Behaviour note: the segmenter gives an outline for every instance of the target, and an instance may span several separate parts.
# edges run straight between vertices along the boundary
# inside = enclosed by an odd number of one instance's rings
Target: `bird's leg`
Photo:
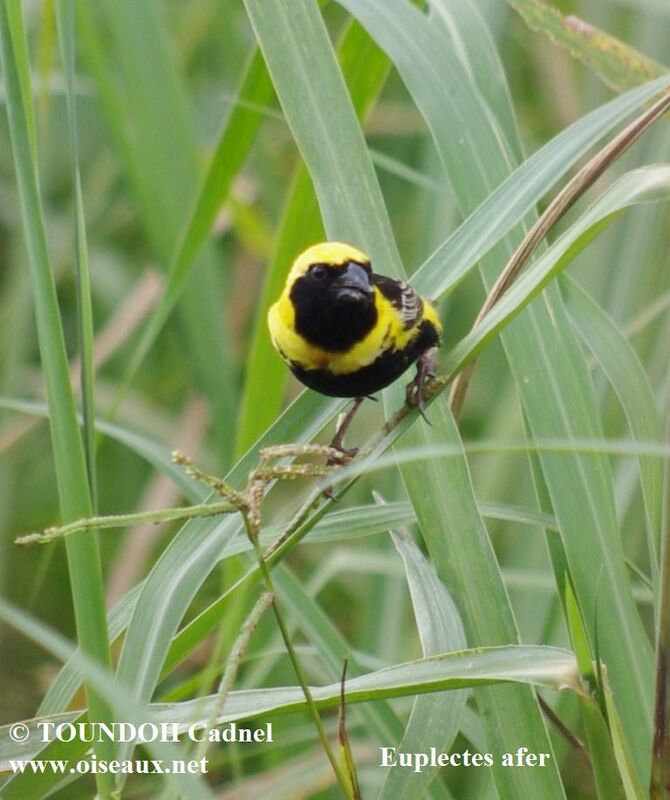
[[[343,442],[344,436],[352,421],[358,409],[365,398],[363,397],[358,397],[353,400],[352,405],[338,426],[335,434],[329,446],[334,449],[339,451],[347,457],[352,458],[357,454],[359,448],[351,448],[347,449],[343,447]],[[342,462],[329,457],[327,463],[330,466]]]
[[[351,406],[337,427],[335,434],[328,447],[339,452],[342,457],[338,458],[333,455],[329,456],[326,462],[326,467],[331,467],[337,465],[341,465],[344,461],[354,457],[358,452],[358,448],[344,448],[343,445],[344,436],[352,421],[355,414],[365,398],[363,397],[356,397],[353,401]],[[335,500],[331,487],[326,487],[322,493],[325,498],[331,500]]]
[[[427,379],[435,377],[437,365],[436,356],[436,348],[430,348],[421,355],[417,362],[417,373],[415,377],[406,387],[406,401],[409,406],[413,407],[417,407],[421,415],[426,422],[430,424],[425,412],[425,408],[424,391]]]

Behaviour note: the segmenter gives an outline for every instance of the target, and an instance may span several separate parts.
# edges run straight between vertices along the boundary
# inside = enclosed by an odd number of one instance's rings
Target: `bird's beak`
[[[369,276],[365,269],[360,264],[353,262],[349,262],[342,272],[333,283],[334,288],[338,290],[345,290],[345,292],[361,293],[367,296],[372,295],[373,289]]]

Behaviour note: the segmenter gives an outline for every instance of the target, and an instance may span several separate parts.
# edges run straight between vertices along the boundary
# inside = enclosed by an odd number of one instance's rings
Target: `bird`
[[[330,447],[353,456],[357,450],[345,450],[342,445],[344,434],[362,401],[391,384],[413,365],[417,365],[417,375],[406,388],[408,405],[416,406],[425,418],[424,390],[427,379],[435,375],[438,349],[442,338],[442,326],[437,312],[431,301],[421,296],[406,282],[375,273],[367,255],[352,245],[335,241],[326,241],[308,247],[293,262],[280,296],[269,309],[267,321],[272,344],[298,380],[310,389],[327,396],[353,399],[354,403],[340,425]]]

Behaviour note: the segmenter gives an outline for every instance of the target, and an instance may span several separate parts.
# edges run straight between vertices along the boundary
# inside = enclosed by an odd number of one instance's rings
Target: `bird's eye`
[[[317,281],[324,281],[327,275],[327,270],[325,266],[318,264],[311,267],[310,271],[310,275]]]

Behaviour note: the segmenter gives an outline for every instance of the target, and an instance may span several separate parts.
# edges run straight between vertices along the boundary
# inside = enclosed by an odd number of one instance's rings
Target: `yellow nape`
[[[359,263],[369,263],[369,258],[363,252],[348,244],[339,242],[330,241],[313,245],[301,253],[294,262],[290,271],[287,281],[287,286],[302,275],[314,264],[325,264],[335,266],[343,265],[352,260]]]
[[[424,297],[423,299],[424,303],[424,310],[423,317],[433,324],[439,333],[444,329],[438,313],[432,301],[429,300]]]

